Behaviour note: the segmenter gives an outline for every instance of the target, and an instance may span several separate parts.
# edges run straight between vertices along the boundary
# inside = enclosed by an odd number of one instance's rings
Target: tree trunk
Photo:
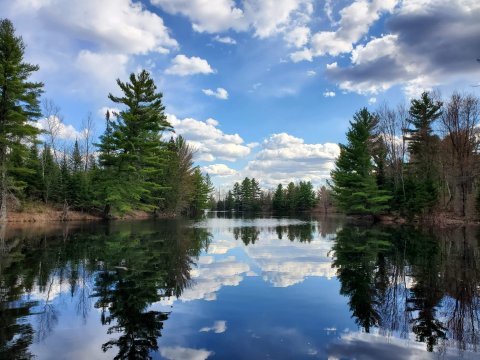
[[[1,164],[0,165],[1,169],[0,188],[1,188],[0,192],[0,199],[1,203],[0,208],[0,222],[4,224],[7,220],[7,200],[8,194],[7,185],[6,162],[6,149],[2,148],[0,151],[0,160]]]

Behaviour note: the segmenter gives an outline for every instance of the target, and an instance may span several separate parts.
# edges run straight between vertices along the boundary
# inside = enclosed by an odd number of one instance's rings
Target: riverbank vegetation
[[[393,109],[386,105],[373,113],[364,108],[356,113],[347,132],[347,143],[340,145],[341,151],[331,175],[333,196],[338,207],[347,214],[376,216],[384,214],[393,214],[410,219],[417,218],[427,218],[434,219],[444,212],[462,219],[477,219],[480,201],[478,184],[480,180],[479,167],[480,163],[479,144],[480,99],[472,95],[455,93],[443,103],[436,94],[424,92],[419,98],[412,100],[409,108],[400,107]]]
[[[162,94],[158,92],[153,80],[147,71],[131,74],[128,82],[117,80],[120,96],[109,94],[108,98],[121,110],[106,113],[106,130],[95,145],[91,115],[87,118],[81,138],[76,140],[72,148],[58,146],[57,141],[60,129],[59,110],[51,100],[40,101],[44,84],[29,80],[39,67],[23,61],[25,45],[21,37],[17,36],[11,22],[5,19],[0,21],[0,198],[0,220],[7,221],[7,209],[22,209],[25,203],[39,202],[62,209],[62,219],[68,219],[69,209],[97,213],[109,218],[137,210],[165,214],[196,213],[206,208],[212,187],[209,178],[193,165],[193,150],[181,136],[167,140],[175,131],[167,121],[162,102]],[[46,129],[41,132],[35,122],[43,114],[47,123]]]

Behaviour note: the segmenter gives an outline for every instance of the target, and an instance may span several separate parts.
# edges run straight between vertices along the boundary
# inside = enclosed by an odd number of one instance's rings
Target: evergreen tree
[[[198,167],[193,171],[193,187],[192,198],[190,202],[190,214],[194,215],[198,215],[204,210],[209,208],[209,203],[210,195],[213,190],[213,186],[210,179],[209,175],[203,176],[203,175]]]
[[[193,150],[182,136],[179,136],[175,139],[171,138],[167,146],[168,151],[166,155],[168,160],[168,165],[159,180],[165,185],[161,192],[160,209],[168,213],[179,214],[185,211],[189,205],[189,200],[192,196],[193,188],[193,174],[194,170],[193,161]]]
[[[234,200],[234,210],[237,211],[242,211],[242,193],[240,185],[238,182],[235,182],[233,189],[233,192],[232,192]]]
[[[377,123],[377,118],[365,108],[355,114],[354,119],[350,124],[350,128],[347,133],[347,138],[348,142],[346,145],[340,144],[340,154],[335,163],[335,168],[331,174],[333,184],[332,188],[334,196],[340,208],[350,214],[358,214],[375,215],[388,209],[388,202],[391,197],[386,191],[380,190],[377,184],[372,156],[372,145],[376,136],[375,132]]]
[[[235,204],[234,196],[233,195],[232,191],[229,190],[226,197],[225,202],[225,210],[228,211],[234,210]]]
[[[274,211],[278,212],[282,212],[286,210],[285,197],[285,193],[282,184],[279,184],[276,189],[273,196],[272,203],[272,207]]]
[[[315,192],[311,183],[312,182],[300,182],[298,187],[297,210],[302,211],[310,210],[315,206],[316,202]]]
[[[408,182],[407,187],[410,191],[406,193],[406,207],[410,213],[419,213],[426,209],[430,211],[436,203],[438,196],[439,179],[436,157],[438,156],[439,144],[439,138],[433,133],[433,124],[442,115],[442,103],[438,101],[434,101],[427,92],[424,92],[419,99],[413,99],[409,111],[409,117],[407,121],[410,126],[406,131],[406,138],[410,157],[407,169],[408,173]]]
[[[42,91],[43,84],[38,82],[32,82],[28,80],[33,73],[39,70],[38,66],[23,62],[25,47],[22,37],[17,37],[12,23],[4,18],[0,23],[0,199],[1,203],[0,210],[0,221],[7,221],[7,202],[9,169],[7,168],[10,154],[16,151],[27,155],[28,149],[25,142],[34,140],[39,131],[36,127],[32,126],[29,121],[40,117],[39,98]]]
[[[115,103],[124,106],[124,110],[118,113],[115,120],[111,120],[107,114],[107,127],[99,145],[100,154],[99,156],[100,164],[105,171],[100,180],[100,184],[105,215],[110,216],[111,212],[125,213],[133,209],[140,209],[148,211],[154,210],[158,207],[162,185],[157,182],[164,168],[166,156],[165,144],[161,137],[163,132],[172,129],[171,125],[167,121],[162,102],[162,94],[156,91],[156,87],[148,72],[144,70],[137,75],[132,73],[128,83],[116,80],[124,96],[119,97],[109,94],[109,99]]]

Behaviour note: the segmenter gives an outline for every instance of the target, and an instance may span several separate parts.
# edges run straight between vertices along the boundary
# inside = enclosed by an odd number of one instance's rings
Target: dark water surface
[[[417,230],[398,227],[380,227],[368,228],[347,225],[340,219],[331,218],[310,220],[268,218],[248,219],[210,218],[199,221],[116,222],[109,224],[69,224],[48,228],[27,226],[8,229],[0,238],[0,359],[144,359],[331,359],[478,359],[480,335],[480,260],[479,231],[475,228]]]

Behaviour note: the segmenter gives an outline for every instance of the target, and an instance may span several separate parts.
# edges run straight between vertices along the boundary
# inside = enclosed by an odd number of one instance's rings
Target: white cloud
[[[234,161],[250,154],[251,150],[248,146],[244,145],[244,140],[237,134],[227,134],[218,128],[218,121],[211,119],[204,121],[200,121],[192,118],[178,119],[175,115],[167,114],[168,121],[174,126],[176,133],[185,137],[188,141],[196,150],[196,155],[197,160],[209,161],[213,161],[218,158],[229,161]]]
[[[43,80],[48,79],[49,91],[55,88],[61,91],[89,97],[104,96],[115,87],[115,78],[122,78],[134,68],[137,55],[156,54],[163,54],[179,47],[178,43],[170,34],[161,17],[150,11],[138,1],[128,0],[86,0],[78,1],[44,0],[27,1],[0,1],[0,12],[2,16],[11,19],[28,46],[27,60],[40,65]]]
[[[226,44],[233,45],[237,44],[236,40],[228,36],[221,36],[217,35],[212,39],[214,40],[221,43]]]
[[[29,17],[34,21],[40,21],[50,31],[55,29],[58,35],[89,43],[99,47],[103,51],[128,54],[143,54],[153,51],[163,53],[178,47],[178,43],[170,36],[168,28],[164,24],[162,18],[156,14],[149,11],[140,3],[129,0],[103,0],[99,2],[95,0],[86,0],[70,2],[59,0],[12,1],[9,13],[16,17],[21,17],[21,21],[28,21]]]
[[[270,283],[275,287],[287,287],[302,282],[308,277],[312,276],[319,277],[333,278],[337,271],[331,267],[332,259],[328,254],[331,248],[331,244],[328,240],[322,239],[316,239],[307,243],[279,241],[276,233],[272,236],[268,236],[268,233],[262,232],[260,235],[260,240],[246,247],[245,250],[249,257],[254,260],[260,269],[262,278]]]
[[[307,76],[310,76],[311,77],[316,75],[316,72],[312,70],[308,70],[310,71],[307,71]]]
[[[326,97],[335,97],[336,95],[336,93],[332,91],[325,91],[324,93],[323,91],[323,96]]]
[[[172,61],[172,65],[165,71],[167,74],[174,75],[185,76],[199,74],[209,74],[214,73],[214,71],[206,60],[194,56],[190,58],[182,54],[175,57]]]
[[[200,32],[217,33],[224,32],[228,30],[243,31],[253,30],[255,36],[262,38],[273,36],[299,25],[303,25],[309,21],[313,11],[312,0],[241,0],[238,5],[234,0],[210,0],[207,7],[203,0],[152,0],[153,4],[158,6],[170,14],[181,14],[189,18],[195,31]]]
[[[345,7],[339,12],[340,18],[337,31],[321,31],[314,34],[311,38],[309,51],[311,56],[320,56],[327,55],[336,56],[342,54],[352,52],[354,44],[358,43],[368,32],[372,24],[379,19],[382,14],[386,12],[392,12],[397,3],[397,0],[375,1],[357,0]],[[291,59],[295,61],[306,60],[311,61],[311,58],[305,56],[301,59],[298,55]]]
[[[290,31],[285,34],[284,38],[287,43],[288,44],[295,47],[300,48],[304,46],[304,45],[308,43],[310,36],[310,30],[308,27],[304,26],[300,26],[294,28]]]
[[[264,187],[274,187],[279,183],[285,184],[291,181],[311,181],[316,185],[320,184],[330,177],[330,172],[334,166],[334,160],[338,156],[340,151],[338,145],[333,143],[317,144],[305,144],[303,139],[284,133],[272,135],[263,141],[262,148],[240,173],[240,177],[248,176],[260,179]]]
[[[255,30],[255,35],[261,38],[265,38],[286,30],[291,26],[293,20],[303,23],[308,22],[313,11],[312,0],[244,0],[244,4],[245,14],[248,20]]]
[[[238,261],[233,255],[222,259],[215,259],[211,262],[201,262],[202,255],[196,268],[192,269],[190,274],[194,284],[192,287],[186,289],[179,298],[180,301],[186,302],[201,299],[211,301],[216,299],[216,293],[224,286],[238,286],[243,279],[242,275],[250,271],[249,265]]]
[[[364,45],[360,45],[356,46],[353,50],[351,54],[351,60],[352,64],[360,65],[375,60],[384,56],[394,56],[397,51],[398,51],[396,43],[398,36],[396,35],[387,35],[382,37],[373,39]]]
[[[310,61],[311,62],[313,60],[313,56],[311,50],[306,48],[302,49],[302,50],[294,52],[290,54],[290,59],[294,62],[306,61]]]
[[[81,71],[83,76],[91,79],[102,84],[105,92],[107,88],[112,88],[115,86],[117,78],[125,79],[127,76],[127,65],[129,58],[128,56],[121,54],[99,53],[95,53],[88,50],[83,50],[79,52],[75,61],[75,66]]]
[[[478,73],[478,63],[474,62],[478,55],[478,40],[480,8],[478,1],[466,0],[441,1],[425,0],[410,0],[399,2],[392,12],[394,2],[390,1],[380,7],[375,1],[371,3],[371,8],[392,13],[385,26],[388,33],[378,38],[371,39],[362,44],[357,44],[351,53],[351,66],[327,70],[327,77],[336,82],[341,89],[367,95],[382,92],[396,85],[400,85],[408,97],[416,96],[423,91],[431,89],[436,86],[468,83],[473,75]]]
[[[215,164],[203,167],[202,168],[202,172],[207,173],[212,176],[221,176],[219,177],[228,176],[232,176],[237,174],[237,171],[228,167],[227,165],[223,164]]]
[[[160,354],[165,358],[169,360],[204,360],[214,354],[214,352],[203,349],[198,349],[188,348],[178,346],[174,347],[162,347],[160,350]]]
[[[82,132],[75,129],[75,127],[69,124],[66,124],[57,117],[52,115],[50,118],[43,118],[33,123],[38,129],[48,131],[52,130],[56,133],[56,137],[60,140],[64,140],[73,141],[77,139],[81,139],[83,136]]]
[[[210,96],[212,96],[222,100],[227,100],[229,95],[226,89],[222,88],[217,88],[215,91],[211,89],[202,89],[202,91],[205,95]]]
[[[337,62],[332,62],[334,63],[327,64],[326,67],[328,69],[334,69],[338,67],[338,66]]]
[[[215,321],[213,325],[210,327],[204,327],[199,330],[199,332],[208,332],[212,331],[215,333],[224,333],[226,330],[227,329],[226,322],[225,320],[218,320],[220,321]]]
[[[368,101],[369,105],[370,103],[371,105],[376,103],[377,101],[378,100],[374,97],[371,97]]]
[[[243,11],[235,5],[235,0],[209,0],[207,5],[204,0],[151,0],[151,3],[162,8],[166,12],[172,14],[181,14],[187,17],[191,20],[193,29],[198,32],[207,32],[211,33],[222,32],[229,29],[240,30],[247,30],[248,24],[245,20]]]

